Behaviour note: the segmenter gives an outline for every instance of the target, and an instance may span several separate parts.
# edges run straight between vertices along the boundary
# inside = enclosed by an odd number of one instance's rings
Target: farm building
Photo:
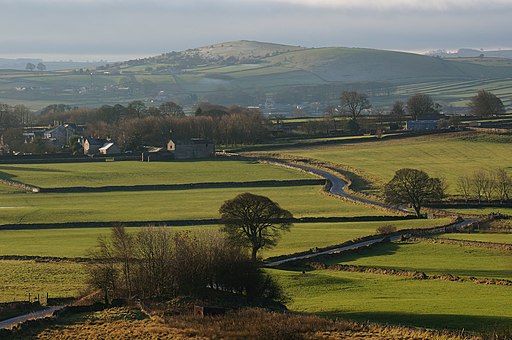
[[[76,133],[77,127],[73,124],[67,124],[63,125],[59,125],[51,129],[44,132],[44,139],[48,140],[53,144],[57,146],[65,146],[68,142],[68,138]]]
[[[412,120],[406,122],[406,130],[409,131],[417,131],[434,130],[438,128],[438,120]]]
[[[173,153],[175,159],[189,159],[210,158],[215,156],[215,144],[203,139],[190,139],[184,140],[169,141],[167,145],[167,150]]]
[[[100,148],[99,149],[99,153],[102,154],[106,155],[113,154],[117,154],[121,153],[121,151],[114,143],[110,142],[105,144]]]
[[[122,151],[111,141],[104,139],[99,139],[90,137],[86,137],[82,142],[83,149],[85,155],[104,154],[118,154]]]

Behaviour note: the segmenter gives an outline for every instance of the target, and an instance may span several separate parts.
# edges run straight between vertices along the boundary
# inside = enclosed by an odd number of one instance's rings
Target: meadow
[[[21,230],[0,230],[0,255],[18,255],[66,257],[88,257],[88,252],[94,248],[99,237],[110,235],[110,228],[75,228],[73,229],[43,229]],[[354,222],[332,223],[295,223],[289,233],[284,233],[276,248],[262,251],[263,258],[272,256],[283,255],[308,250],[315,247],[323,247],[337,244],[364,236],[376,233],[376,229],[383,224],[393,224],[397,229],[422,228],[448,223],[448,219],[439,219],[437,220],[417,220],[386,222]],[[216,229],[220,226],[198,226],[191,227],[168,227],[175,231],[194,231]],[[127,232],[134,233],[138,231],[140,227],[129,227]]]
[[[71,297],[78,296],[86,287],[86,276],[84,264],[69,262],[51,262],[45,263],[30,261],[6,260],[0,260],[0,294],[0,302],[19,301],[27,301],[29,292],[33,298],[40,294],[42,302],[46,300],[46,293],[48,293],[50,298],[63,297]]]
[[[112,162],[70,163],[38,164],[24,164],[0,165],[0,178],[8,179],[41,187],[61,187],[84,186],[91,187],[123,185],[178,184],[212,182],[275,180],[313,179],[314,176],[287,168],[254,162],[222,160],[207,160],[205,161],[144,162],[134,161]]]
[[[266,196],[277,202],[283,208],[292,212],[295,217],[328,217],[379,216],[392,215],[392,213],[384,210],[380,210],[331,197],[324,193],[321,186],[299,186],[297,187],[280,187],[204,189],[160,191],[88,193],[46,194],[19,193],[0,196],[0,214],[2,223],[54,223],[65,222],[150,221],[219,218],[218,211],[223,202],[245,192]]]
[[[352,253],[329,258],[326,262],[344,264],[423,272],[429,275],[435,275],[450,274],[465,277],[512,279],[512,253],[501,250],[459,245],[424,242],[413,242],[409,243],[390,243]]]
[[[512,308],[510,304],[510,286],[482,285],[464,282],[451,282],[436,280],[417,280],[401,277],[375,274],[353,273],[325,270],[308,271],[304,274],[300,271],[269,270],[280,282],[291,299],[288,308],[296,312],[312,313],[333,318],[339,318],[363,321],[371,320],[377,322],[441,329],[463,329],[471,331],[483,331],[506,326],[512,322]]]
[[[495,136],[479,135],[475,133],[451,133],[449,134],[433,135],[398,139],[335,145],[307,147],[299,149],[287,149],[279,150],[280,153],[301,157],[305,157],[338,164],[354,168],[365,178],[371,181],[377,189],[381,187],[392,178],[396,170],[403,168],[414,168],[426,171],[430,176],[446,178],[448,186],[448,194],[457,194],[456,182],[460,175],[471,175],[474,171],[482,169],[494,169],[503,168],[512,174],[512,150],[510,146],[512,136]],[[369,188],[357,186],[353,189],[359,190]],[[369,191],[376,193],[375,188]]]

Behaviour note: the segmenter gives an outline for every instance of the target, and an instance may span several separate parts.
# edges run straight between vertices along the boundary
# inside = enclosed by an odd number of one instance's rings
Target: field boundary
[[[439,275],[429,275],[423,272],[380,267],[338,264],[327,265],[320,262],[312,262],[306,264],[316,270],[328,270],[350,272],[367,273],[385,275],[406,277],[421,280],[436,280],[456,282],[469,282],[477,284],[490,285],[488,284],[503,286],[512,286],[512,280],[505,279],[489,278],[463,277],[447,273]]]
[[[159,226],[168,227],[191,226],[218,225],[223,223],[217,217],[210,219],[169,220],[149,221],[126,221],[84,222],[41,223],[11,224],[0,224],[0,230],[34,230],[45,229],[102,228],[106,228],[121,225],[128,227],[136,227]],[[328,223],[367,222],[386,222],[408,220],[415,220],[414,216],[356,216],[354,217],[310,217],[294,218],[287,220],[293,223]]]
[[[300,186],[321,185],[325,185],[325,179],[304,179],[300,180],[269,180],[238,182],[209,182],[197,183],[175,184],[138,185],[124,186],[111,186],[89,187],[84,186],[55,188],[40,188],[39,193],[80,193],[85,192],[89,193],[98,192],[113,192],[136,191],[154,191],[187,190],[200,189],[233,188],[268,187],[283,187]]]

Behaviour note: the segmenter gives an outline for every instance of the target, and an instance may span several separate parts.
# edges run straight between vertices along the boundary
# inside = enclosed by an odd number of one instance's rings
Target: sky
[[[251,40],[314,47],[337,46],[373,48],[406,51],[424,51],[438,49],[455,50],[459,48],[498,49],[512,48],[512,19],[512,0],[213,0],[0,0],[0,58],[37,57],[47,60],[104,60],[115,61],[137,58],[235,40]]]

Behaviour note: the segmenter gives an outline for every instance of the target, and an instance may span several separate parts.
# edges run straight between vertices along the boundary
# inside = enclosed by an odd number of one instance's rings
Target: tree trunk
[[[419,206],[413,205],[413,207],[416,213],[417,217],[421,217],[421,212],[420,214],[421,207]]]
[[[252,251],[251,257],[253,262],[257,262],[257,254],[258,248],[253,246]]]

